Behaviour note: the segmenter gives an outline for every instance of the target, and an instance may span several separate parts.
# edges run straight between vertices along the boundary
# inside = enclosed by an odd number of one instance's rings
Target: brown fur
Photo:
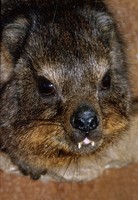
[[[7,73],[7,69],[9,65],[4,58],[4,72],[8,78],[2,81],[1,136],[1,150],[8,153],[14,163],[20,167],[21,171],[35,179],[39,178],[41,174],[47,173],[58,173],[58,169],[63,167],[68,168],[72,163],[79,165],[80,158],[88,159],[92,155],[93,159],[105,149],[120,138],[128,127],[129,117],[130,95],[125,54],[123,50],[123,43],[112,17],[108,12],[102,2],[98,3],[87,1],[66,1],[50,3],[50,1],[41,1],[43,2],[29,1],[22,1],[3,4],[3,11],[2,15],[3,19],[2,46],[2,57],[9,54],[12,58],[11,63],[12,70]],[[98,137],[93,136],[92,140],[96,143],[94,147],[78,149],[76,143],[72,141],[73,134],[76,130],[70,125],[70,117],[80,104],[87,104],[94,108],[98,114],[100,121],[99,125],[95,133]],[[55,90],[54,95],[44,97],[38,90],[38,80],[40,76],[48,79],[54,84]],[[101,82],[105,74],[110,68],[113,86],[107,91],[101,91]]]

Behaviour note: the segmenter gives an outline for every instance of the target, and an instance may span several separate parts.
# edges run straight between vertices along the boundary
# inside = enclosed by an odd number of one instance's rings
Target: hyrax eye
[[[101,90],[106,90],[110,88],[111,84],[111,77],[108,71],[104,76],[101,82]]]
[[[53,83],[47,79],[43,77],[39,77],[38,80],[38,87],[39,93],[45,96],[49,96],[54,94],[55,92],[55,87]]]

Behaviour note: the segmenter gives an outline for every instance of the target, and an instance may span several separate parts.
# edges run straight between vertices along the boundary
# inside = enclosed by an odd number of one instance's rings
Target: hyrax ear
[[[24,42],[25,42],[28,31],[29,23],[26,18],[20,17],[19,17],[12,21],[12,22],[7,24],[3,27],[1,41],[1,51],[0,55],[1,59],[1,65],[0,82],[2,89],[3,87],[10,79],[12,75],[13,69],[14,71],[15,62],[20,56],[21,53],[24,47]]]
[[[97,13],[95,20],[95,24],[97,32],[97,36],[101,39],[105,46],[108,47],[110,44],[110,40],[111,42],[113,38],[115,33],[115,27],[112,17],[105,12],[99,12],[101,13]]]
[[[9,81],[12,74],[13,67],[14,63],[13,65],[13,60],[6,47],[2,44],[1,45],[1,51],[0,55],[1,63],[1,68],[0,72],[1,70],[0,77],[0,87],[2,88],[4,84],[8,82]]]
[[[24,47],[24,43],[26,39],[27,34],[29,29],[29,24],[28,20],[24,17],[19,17],[15,19],[10,23],[9,23],[6,25],[5,26],[2,33],[2,42],[9,52],[13,58],[13,60],[17,60],[19,58],[20,54],[22,51]]]

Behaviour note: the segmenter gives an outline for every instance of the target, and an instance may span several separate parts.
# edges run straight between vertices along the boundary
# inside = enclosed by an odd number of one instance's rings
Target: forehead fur
[[[44,76],[59,83],[62,77],[65,82],[65,78],[73,78],[78,81],[78,76],[80,81],[82,77],[91,74],[91,79],[97,79],[101,78],[104,74],[110,67],[110,59],[108,52],[110,47],[106,48],[102,40],[103,39],[99,39],[101,32],[97,32],[99,24],[101,29],[103,25],[104,30],[111,25],[111,21],[107,13],[95,11],[90,13],[87,9],[78,12],[70,11],[66,9],[62,12],[62,8],[57,8],[56,13],[52,13],[47,16],[44,12],[41,16],[38,11],[33,15],[32,26],[33,31],[29,34],[28,43],[26,50],[27,54],[38,74],[39,75]],[[100,16],[105,17],[103,21],[100,21]],[[84,16],[85,11],[88,15]]]
[[[75,12],[68,12],[66,9],[63,14],[57,12],[55,18],[50,20],[44,14],[36,18],[35,14],[32,24],[33,31],[30,36],[29,41],[29,47],[33,47],[32,51],[32,55],[38,59],[44,56],[51,62],[58,61],[65,63],[67,61],[71,63],[76,59],[81,60],[81,62],[85,62],[91,54],[96,59],[97,59],[107,56],[107,50],[103,44],[102,37],[99,41],[100,30],[98,31],[98,24],[96,24],[97,18],[95,13],[91,16],[91,20],[86,19],[82,15]],[[107,24],[103,20],[104,29]],[[97,22],[100,23],[100,28],[102,29],[102,22]],[[103,15],[107,15],[104,12]],[[39,36],[39,40],[37,39]]]
[[[87,82],[94,80],[92,81],[98,82],[96,81],[101,80],[104,75],[108,70],[110,67],[109,61],[105,59],[95,60],[90,58],[84,63],[82,63],[79,61],[74,62],[72,66],[66,63],[64,66],[62,63],[51,64],[46,62],[43,66],[42,64],[38,70],[37,68],[37,72],[38,76],[43,76],[47,78],[53,82],[58,83],[67,81],[71,80],[78,83],[82,81],[83,80],[87,85],[86,80],[89,81]]]

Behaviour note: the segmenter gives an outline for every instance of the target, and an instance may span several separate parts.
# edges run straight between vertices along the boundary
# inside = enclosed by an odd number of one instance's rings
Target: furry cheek
[[[69,146],[66,144],[65,139],[65,133],[63,129],[60,125],[42,124],[42,123],[36,125],[27,132],[18,138],[21,142],[19,142],[17,149],[17,150],[14,154],[18,155],[18,158],[19,156],[22,164],[22,161],[26,165],[32,166],[32,168],[34,168],[34,164],[35,162],[35,167],[42,169],[49,168],[55,169],[55,171],[57,167],[62,167],[67,164],[70,160],[71,159],[71,155],[66,156],[62,155],[60,155],[60,151],[64,150],[66,152],[70,151],[69,150]],[[19,160],[19,164],[20,166],[20,162]]]
[[[103,128],[103,132],[105,135],[118,134],[122,131],[125,130],[128,124],[128,119],[124,116],[123,116],[113,108],[110,108],[110,110],[108,114],[109,115],[103,116],[102,122]]]
[[[46,124],[46,125],[42,123],[43,124],[38,124],[32,128],[19,139],[22,141],[19,145],[19,148],[22,152],[23,150],[25,154],[34,154],[32,155],[37,156],[41,155],[43,157],[48,157],[52,156],[56,154],[59,148],[59,144],[64,142],[61,141],[64,140],[64,131],[62,127],[58,125],[54,125]]]

